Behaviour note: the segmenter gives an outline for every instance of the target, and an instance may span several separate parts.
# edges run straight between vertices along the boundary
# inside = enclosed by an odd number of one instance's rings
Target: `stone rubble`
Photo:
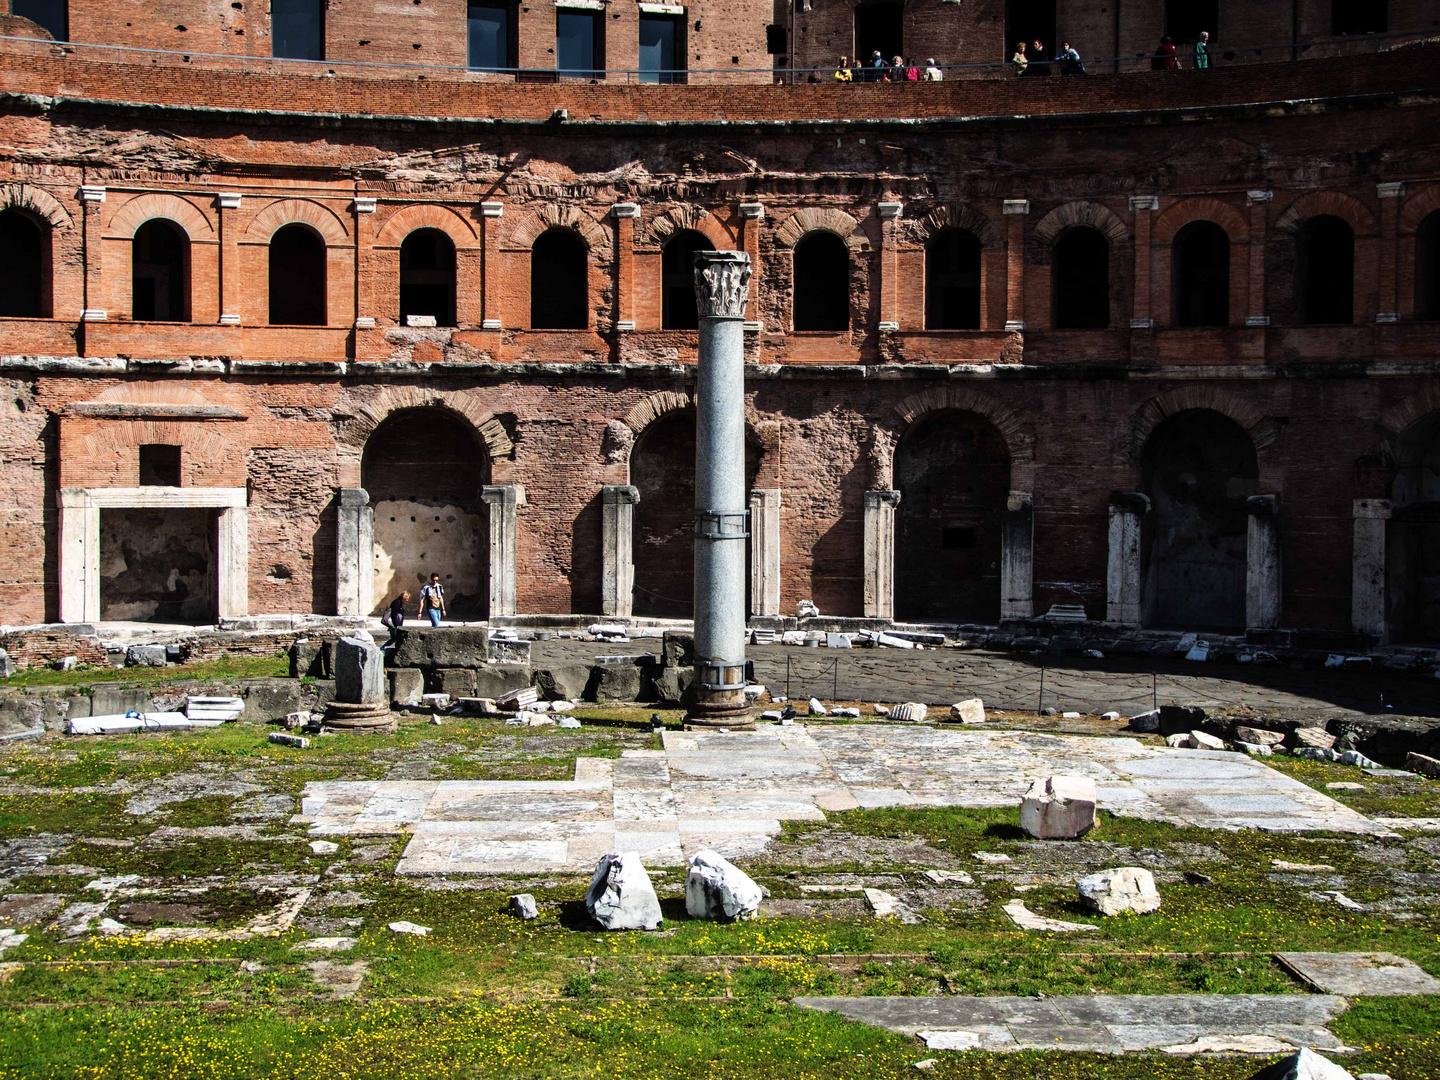
[[[509,912],[522,920],[529,920],[538,918],[538,907],[533,894],[524,893],[512,895],[509,902]]]
[[[592,918],[605,930],[657,929],[663,918],[658,898],[648,875],[636,852],[608,853],[600,859],[585,898],[586,908]]]
[[[1094,781],[1088,777],[1073,775],[1053,775],[1034,781],[1022,800],[1020,810],[1021,826],[1027,834],[1037,839],[1073,839],[1084,835],[1097,825],[1097,799]]]
[[[1006,903],[1002,909],[1015,925],[1022,929],[1056,933],[1088,932],[1098,929],[1095,925],[1076,923],[1042,917],[1030,911],[1023,902],[1017,899]]]
[[[1352,1074],[1339,1065],[1307,1048],[1301,1048],[1298,1052],[1251,1075],[1250,1080],[1355,1080]]]
[[[808,715],[813,716],[827,716],[828,712],[825,706],[817,698],[811,697],[808,703]]]
[[[750,877],[728,860],[711,849],[703,849],[690,858],[685,885],[686,909],[691,918],[721,921],[730,921],[748,918],[755,914],[764,896],[763,890]]]
[[[1125,914],[1145,914],[1160,909],[1161,900],[1153,875],[1149,870],[1136,867],[1121,867],[1084,876],[1077,883],[1077,892],[1082,903],[1092,910],[1107,917]]]
[[[863,888],[863,894],[876,919],[894,918],[907,925],[916,925],[925,921],[892,893],[876,888]]]
[[[388,923],[388,929],[396,933],[420,936],[426,936],[431,932],[431,928],[427,927],[405,920]]]
[[[1336,737],[1319,728],[1301,727],[1295,729],[1292,734],[1294,745],[1301,748],[1312,747],[1323,749],[1332,749],[1336,741]]]
[[[984,705],[981,698],[971,698],[952,704],[950,711],[950,721],[968,724],[984,724],[986,720]]]
[[[892,706],[888,714],[890,719],[899,721],[922,722],[927,718],[927,705],[913,701]]]
[[[1272,747],[1281,745],[1285,740],[1284,732],[1277,732],[1245,725],[1236,726],[1235,733],[1236,740],[1249,743]]]

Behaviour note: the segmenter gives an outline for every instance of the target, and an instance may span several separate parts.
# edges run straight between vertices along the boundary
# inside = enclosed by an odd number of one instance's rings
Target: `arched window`
[[[694,284],[694,257],[697,252],[713,250],[715,245],[704,235],[694,230],[683,230],[673,235],[664,245],[662,253],[662,326],[666,329],[688,330],[697,328],[698,322]]]
[[[1225,326],[1229,321],[1229,239],[1222,227],[1210,221],[1195,221],[1184,226],[1176,235],[1173,248],[1174,302],[1174,322],[1181,327]]]
[[[1054,246],[1053,269],[1054,325],[1058,328],[1104,328],[1109,326],[1109,245],[1104,235],[1094,228],[1077,227],[1068,230],[1059,237]]]
[[[843,331],[849,329],[849,251],[844,241],[833,233],[817,230],[806,234],[794,247],[794,305],[793,321],[795,331]]]
[[[49,315],[48,292],[49,232],[27,214],[16,210],[0,211],[0,317],[45,317]]]
[[[190,239],[177,224],[167,219],[157,218],[145,222],[135,233],[132,246],[132,318],[138,321],[188,321],[190,317]]]
[[[326,286],[326,247],[320,236],[307,226],[299,224],[289,224],[274,232],[269,247],[269,322],[273,325],[325,325],[327,321]]]
[[[11,0],[11,14],[27,18],[44,28],[56,41],[68,41],[68,0]]]
[[[931,238],[926,250],[926,329],[981,329],[981,243],[972,232],[962,229],[948,229]]]
[[[1351,226],[1338,216],[1323,215],[1306,220],[1297,233],[1297,264],[1296,281],[1299,316],[1304,324],[1347,324],[1353,322],[1354,236]]]
[[[1436,210],[1423,219],[1416,233],[1415,294],[1415,318],[1427,320],[1440,320],[1440,210]]]
[[[587,249],[581,238],[569,229],[553,228],[543,233],[534,243],[532,250],[531,283],[531,327],[537,329],[586,329],[589,324],[589,310]]]
[[[456,322],[456,254],[454,245],[449,236],[439,229],[423,228],[411,232],[403,241],[400,252],[400,322],[406,324],[409,316],[434,316],[437,326],[454,326]]]

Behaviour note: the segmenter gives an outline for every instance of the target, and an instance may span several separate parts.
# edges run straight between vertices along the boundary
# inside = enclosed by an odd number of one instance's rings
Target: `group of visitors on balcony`
[[[898,55],[887,62],[879,50],[875,50],[869,62],[862,65],[857,57],[853,64],[848,57],[842,55],[833,76],[835,82],[880,82],[903,83],[934,82],[944,81],[944,72],[934,58],[927,59],[923,68],[912,59],[908,61]]]

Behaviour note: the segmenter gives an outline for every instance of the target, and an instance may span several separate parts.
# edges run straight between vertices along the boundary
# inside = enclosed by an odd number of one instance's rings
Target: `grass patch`
[[[67,672],[46,668],[32,668],[0,680],[0,687],[74,686],[80,688],[95,682],[117,682],[122,686],[146,686],[184,680],[285,677],[289,674],[288,654],[281,653],[273,656],[223,656],[217,659],[159,667],[133,667],[120,669],[83,666]]]
[[[1358,768],[1333,763],[1281,757],[1266,760],[1271,767],[1308,785],[1366,816],[1393,817],[1440,817],[1440,781],[1420,776],[1414,778],[1371,776]],[[1326,784],[1333,782],[1359,783],[1365,786],[1359,791],[1326,788]]]

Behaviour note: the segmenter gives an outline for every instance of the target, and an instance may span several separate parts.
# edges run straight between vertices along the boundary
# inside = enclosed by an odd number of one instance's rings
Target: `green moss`
[[[61,671],[44,668],[32,668],[0,680],[0,687],[74,686],[85,692],[88,683],[118,681],[121,686],[148,686],[175,681],[273,677],[286,677],[289,672],[288,654],[280,653],[273,656],[224,656],[218,659],[157,667],[138,667],[118,669],[83,666],[71,671]]]

